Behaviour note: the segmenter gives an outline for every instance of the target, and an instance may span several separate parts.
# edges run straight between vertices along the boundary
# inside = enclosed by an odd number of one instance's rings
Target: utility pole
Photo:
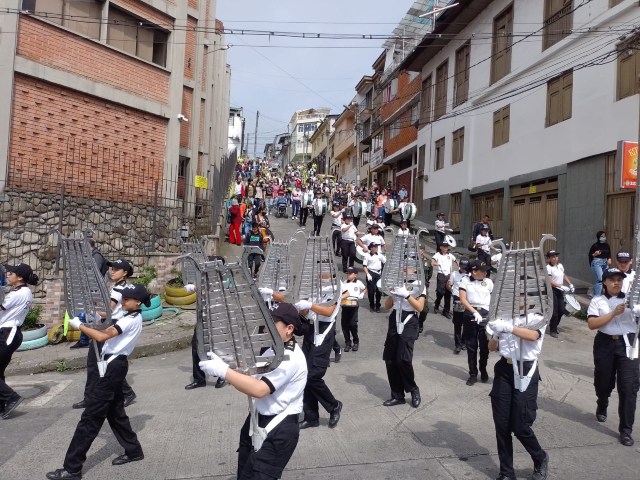
[[[257,151],[257,141],[258,133],[259,115],[259,111],[257,111],[256,114],[256,121],[254,137],[254,143],[253,156],[254,160],[256,159]]]

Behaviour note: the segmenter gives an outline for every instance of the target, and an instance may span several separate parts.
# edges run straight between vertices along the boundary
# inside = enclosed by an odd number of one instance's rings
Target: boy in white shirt
[[[550,249],[545,255],[548,263],[546,267],[550,282],[553,288],[553,314],[550,320],[550,330],[549,334],[554,338],[558,338],[558,327],[565,310],[564,291],[563,287],[565,282],[569,285],[569,289],[572,293],[575,290],[568,276],[565,274],[563,265],[559,261],[559,252]]]
[[[359,305],[358,300],[363,298],[367,290],[365,286],[357,277],[357,271],[355,267],[348,267],[347,272],[347,280],[342,286],[343,290],[348,291],[348,297],[341,300],[341,324],[343,333],[345,340],[345,345],[344,352],[352,351],[357,352],[359,348],[358,325],[358,315]]]
[[[442,314],[445,318],[451,318],[450,308],[451,300],[451,287],[450,276],[454,269],[458,267],[457,259],[453,254],[449,253],[449,245],[446,241],[439,245],[439,251],[432,258],[432,266],[437,268],[437,275],[436,298],[434,305],[434,310],[437,314],[442,298],[444,297],[444,304]]]

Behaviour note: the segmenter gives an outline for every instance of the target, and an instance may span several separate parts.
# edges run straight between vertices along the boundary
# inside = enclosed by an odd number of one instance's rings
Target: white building
[[[231,155],[233,151],[236,151],[238,156],[242,155],[244,136],[245,119],[243,115],[243,108],[231,106],[229,110],[228,149],[228,154]]]
[[[491,216],[494,233],[508,241],[538,241],[543,232],[556,235],[567,273],[591,281],[586,255],[598,229],[606,229],[613,251],[632,248],[633,191],[624,191],[616,181],[615,151],[620,140],[638,140],[639,99],[637,77],[640,70],[640,32],[633,29],[638,23],[638,2],[634,0],[595,0],[588,2],[548,0],[462,0],[439,16],[434,30],[399,67],[422,74],[418,142],[418,182],[424,182],[421,218],[431,224],[438,210],[446,212],[453,226],[459,227],[466,242],[473,224],[484,212]]]
[[[293,163],[311,160],[312,152],[312,146],[309,140],[322,121],[330,112],[330,108],[312,108],[310,109],[296,111],[292,116],[290,122],[290,140],[288,152],[288,162]]]

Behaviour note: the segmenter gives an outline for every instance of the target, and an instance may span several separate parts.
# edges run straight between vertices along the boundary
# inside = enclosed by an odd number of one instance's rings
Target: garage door
[[[474,223],[480,220],[483,215],[489,215],[492,231],[495,238],[501,238],[503,235],[503,206],[504,190],[498,190],[490,192],[472,196],[472,219]]]
[[[558,206],[557,178],[552,179],[539,181],[531,184],[512,187],[511,214],[509,241],[515,243],[532,242],[537,245],[543,234],[556,234],[557,230]]]

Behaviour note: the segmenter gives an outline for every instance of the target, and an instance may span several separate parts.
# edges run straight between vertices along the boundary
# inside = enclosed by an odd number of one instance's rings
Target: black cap
[[[350,212],[345,212],[345,215],[344,213],[343,218],[347,219],[351,219],[353,218],[353,214]]]
[[[368,245],[368,249],[375,248],[373,247],[378,247],[379,245],[378,243],[372,242]]]
[[[150,296],[147,290],[143,285],[135,284],[128,284],[121,287],[113,288],[121,294],[123,299],[129,298],[133,299],[138,300],[147,307],[151,306],[150,300]]]
[[[459,265],[462,267],[468,267],[470,263],[470,261],[468,258],[464,257],[459,260]]]
[[[348,267],[346,271],[347,274],[356,273],[357,275],[358,271],[357,268],[353,267]]]
[[[550,250],[546,252],[545,256],[547,257],[558,256],[559,254],[560,253],[554,250]]]
[[[483,224],[481,228],[481,230],[485,230],[484,229],[488,230],[490,229],[489,225],[485,224]]]
[[[619,253],[618,251],[616,258],[620,261],[631,261],[631,255],[629,252],[625,251],[620,251]]]
[[[32,269],[28,264],[23,263],[11,266],[6,264],[5,268],[7,272],[11,272],[21,278],[27,283],[32,285],[36,285],[38,281],[38,276],[34,274]]]
[[[436,216],[443,216],[446,215],[442,212],[438,212]]]
[[[123,270],[128,274],[126,275],[130,277],[133,275],[134,271],[133,267],[128,261],[121,259],[119,259],[114,262],[109,262],[109,266],[114,269],[119,269]]]
[[[375,223],[373,224],[372,224],[370,228],[373,228],[380,229],[380,225],[376,223]]]
[[[292,304],[286,303],[274,303],[270,311],[274,322],[281,321],[286,324],[294,326],[294,333],[301,330],[302,324],[299,312],[297,310]]]
[[[491,266],[486,264],[485,262],[482,262],[478,260],[475,260],[469,263],[469,269],[472,270],[478,270],[487,271],[491,270]]]
[[[441,247],[444,246],[448,248],[449,247],[450,247],[449,243],[445,241],[441,242],[439,246]]]
[[[400,224],[408,224],[408,221],[405,219],[401,219]]]
[[[616,276],[620,276],[624,279],[627,275],[623,272],[617,268],[613,267],[604,270],[602,274],[602,280],[603,280]]]

